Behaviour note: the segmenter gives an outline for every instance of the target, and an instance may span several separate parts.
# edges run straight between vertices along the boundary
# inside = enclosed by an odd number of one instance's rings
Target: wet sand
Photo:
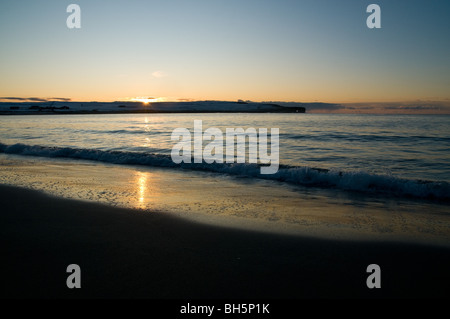
[[[273,298],[293,299],[300,298],[450,297],[448,286],[450,282],[450,248],[408,243],[329,240],[267,233],[200,224],[162,213],[144,213],[138,210],[117,208],[94,203],[57,198],[35,191],[0,185],[1,211],[0,215],[2,270],[1,298],[153,298],[158,299],[181,298]],[[366,287],[366,267],[372,263],[380,264],[382,288],[371,290]],[[81,268],[81,289],[71,290],[66,287],[66,266],[77,263]]]
[[[232,177],[227,175],[148,167],[115,165],[78,160],[48,159],[0,154],[0,184],[34,189],[58,197],[106,204],[110,206],[141,210],[145,213],[162,212],[199,223],[245,230],[304,236],[335,240],[397,242],[450,246],[450,219],[448,205],[433,202],[396,199],[341,192],[327,189],[294,187],[271,181]]]

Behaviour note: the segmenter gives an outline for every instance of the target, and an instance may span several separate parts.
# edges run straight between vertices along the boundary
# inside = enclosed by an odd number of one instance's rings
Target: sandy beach
[[[225,304],[271,303],[273,312],[265,317],[298,318],[311,313],[301,306],[314,299],[338,299],[346,317],[352,310],[360,316],[378,309],[379,299],[450,298],[450,44],[448,39],[450,1],[379,1],[365,4],[357,1],[90,1],[69,4],[58,1],[0,1],[1,40],[0,65],[0,296],[18,315],[27,299],[84,299],[145,299],[145,315],[168,318],[209,316],[228,317]],[[341,299],[369,299],[370,308],[361,310]],[[340,315],[336,307],[313,307],[314,316],[329,310],[334,317]],[[257,314],[239,309],[238,317]],[[401,310],[416,311],[416,303]],[[426,313],[441,313],[429,306]],[[127,306],[127,316],[136,310]]]
[[[402,298],[411,297],[450,297],[448,288],[450,260],[450,249],[425,245],[388,242],[379,243],[324,240],[303,237],[271,234],[198,224],[161,213],[144,213],[138,210],[115,208],[93,203],[56,198],[35,191],[0,185],[2,210],[0,214],[2,267],[1,298],[149,298],[158,299],[181,298],[307,298],[386,297]],[[373,263],[380,265],[382,272],[382,289],[371,290],[366,287],[366,267]],[[82,273],[82,288],[70,290],[66,286],[66,266],[74,263],[80,265]]]

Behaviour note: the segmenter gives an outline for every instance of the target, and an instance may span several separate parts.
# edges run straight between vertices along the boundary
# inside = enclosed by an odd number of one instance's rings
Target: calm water
[[[160,154],[170,159],[170,152],[175,142],[171,141],[171,133],[175,128],[185,127],[193,131],[193,122],[197,119],[203,120],[203,128],[216,127],[225,132],[226,128],[280,128],[280,163],[294,167],[294,170],[280,172],[275,179],[282,181],[298,180],[300,184],[323,184],[327,186],[354,189],[375,187],[377,191],[394,183],[394,190],[408,188],[407,195],[418,195],[413,188],[421,185],[408,183],[416,180],[446,183],[431,183],[433,190],[438,186],[437,197],[448,196],[441,194],[447,192],[450,179],[450,116],[410,115],[395,116],[365,115],[272,114],[122,114],[116,115],[16,116],[0,116],[0,135],[1,151],[7,153],[53,157],[66,157],[99,160],[105,162],[162,166],[159,157],[153,156]],[[330,169],[333,173],[325,178],[324,174],[314,175],[308,168]],[[237,172],[211,166],[203,166],[207,170],[235,174]],[[345,179],[337,180],[344,173]],[[255,177],[254,173],[249,173],[249,177]],[[36,144],[45,148],[35,148]]]

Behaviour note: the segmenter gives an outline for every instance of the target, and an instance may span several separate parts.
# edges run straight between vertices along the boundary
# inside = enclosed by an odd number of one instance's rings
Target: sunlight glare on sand
[[[27,158],[0,154],[0,183],[40,190],[60,197],[97,202],[113,206],[138,209],[143,212],[163,212],[202,223],[219,225],[236,228],[297,235],[336,239],[412,241],[422,243],[431,243],[448,246],[450,218],[448,214],[448,206],[425,201],[389,200],[355,194],[348,194],[334,190],[294,187],[268,181],[260,180],[237,179],[222,175],[145,167],[120,166],[111,164],[101,164],[85,161],[76,161],[55,159]]]
[[[145,196],[147,189],[147,185],[146,187],[147,181],[147,173],[142,172],[138,172],[138,178],[137,187],[139,195],[139,200],[137,204],[137,207],[141,208],[145,208]]]

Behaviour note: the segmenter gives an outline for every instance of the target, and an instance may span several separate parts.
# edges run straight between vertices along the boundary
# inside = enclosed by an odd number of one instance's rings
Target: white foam
[[[396,177],[391,175],[373,174],[362,171],[342,171],[318,169],[304,166],[298,167],[280,166],[278,173],[271,175],[260,175],[260,165],[254,164],[220,164],[216,163],[210,164],[205,163],[195,164],[174,164],[169,155],[134,152],[114,151],[106,151],[91,149],[84,149],[53,147],[19,144],[7,145],[0,143],[0,152],[10,154],[46,157],[66,158],[90,160],[118,164],[141,165],[149,166],[178,168],[214,172],[237,176],[274,180],[291,184],[306,186],[333,188],[349,191],[355,191],[367,193],[374,193],[393,196],[434,199],[448,201],[450,200],[450,184],[446,182],[413,180]]]

